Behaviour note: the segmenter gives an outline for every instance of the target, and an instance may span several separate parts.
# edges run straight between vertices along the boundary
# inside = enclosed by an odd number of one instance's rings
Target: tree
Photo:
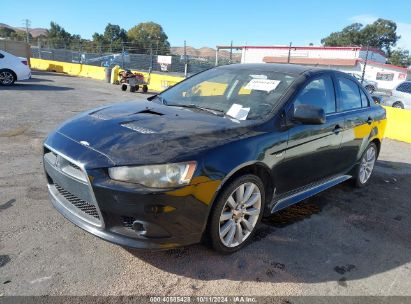
[[[378,19],[373,23],[366,26],[362,29],[363,41],[370,46],[375,47],[386,52],[387,55],[390,56],[392,47],[396,45],[397,41],[401,38],[396,33],[397,27],[396,23],[392,21],[383,19]]]
[[[389,63],[397,66],[408,67],[411,65],[411,58],[409,50],[397,49],[392,51],[390,56],[388,59],[388,61]]]
[[[170,49],[170,45],[168,41],[168,37],[165,33],[163,29],[159,24],[152,22],[145,22],[137,25],[128,30],[127,34],[129,41],[136,45],[137,51],[144,52],[148,52],[153,51],[157,54],[164,54],[169,53]]]
[[[115,24],[108,23],[105,29],[103,34],[94,33],[92,37],[93,39],[93,43],[100,52],[107,50],[111,52],[116,51],[121,51],[123,42],[127,42],[127,32],[118,25],[113,25]]]
[[[368,46],[380,49],[380,50],[385,52],[390,57],[391,50],[400,38],[396,33],[397,27],[396,23],[390,20],[378,19],[374,23],[364,26],[359,23],[355,23],[348,26],[339,32],[334,32],[320,41],[326,46]]]
[[[13,33],[15,33],[15,30],[12,29],[7,27],[1,27],[0,30],[0,37],[6,38],[10,38]]]

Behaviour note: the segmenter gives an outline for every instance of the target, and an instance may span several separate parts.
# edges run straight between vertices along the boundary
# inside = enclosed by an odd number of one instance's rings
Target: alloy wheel
[[[221,242],[227,247],[235,247],[243,243],[250,235],[256,226],[261,210],[261,200],[262,198],[260,190],[257,185],[251,182],[247,182],[242,184],[234,190],[228,198],[224,206],[220,216],[219,233]]]
[[[364,184],[367,182],[371,175],[375,164],[376,158],[376,152],[375,147],[371,145],[367,150],[363,157],[361,161],[360,167],[359,178],[361,183]]]
[[[0,72],[0,83],[4,85],[9,85],[14,82],[14,77],[12,73],[7,71],[2,71],[4,72]]]

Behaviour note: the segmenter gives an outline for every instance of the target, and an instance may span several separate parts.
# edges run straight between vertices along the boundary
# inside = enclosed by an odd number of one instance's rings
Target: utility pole
[[[184,40],[184,75],[185,79],[187,77],[188,67],[187,55],[186,44],[186,40]]]
[[[26,32],[26,42],[29,43],[30,43],[29,34],[29,29],[31,22],[29,19],[23,19],[23,24],[25,28]]]
[[[290,42],[289,47],[288,56],[287,63],[290,63],[291,56],[291,52],[292,42]]]
[[[365,73],[368,59],[369,51],[369,45],[367,45],[366,54],[366,56],[365,60],[362,74],[361,79],[361,84],[363,84]]]
[[[233,40],[231,40],[230,49],[230,54],[229,61],[230,59],[229,63],[231,64],[232,62],[233,48]]]

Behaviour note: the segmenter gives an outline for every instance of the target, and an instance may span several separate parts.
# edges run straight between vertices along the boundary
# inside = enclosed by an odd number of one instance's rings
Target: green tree
[[[152,49],[156,54],[165,54],[169,53],[170,49],[170,45],[168,41],[168,37],[165,33],[161,25],[153,22],[145,22],[137,25],[128,30],[127,34],[129,41],[135,45],[136,51],[149,53]]]
[[[0,37],[6,38],[10,38],[13,33],[15,33],[15,30],[12,29],[7,27],[1,27],[0,30]]]
[[[344,28],[339,32],[335,32],[331,33],[328,37],[322,39],[320,42],[326,46],[344,46],[361,45],[363,41],[362,40],[362,35],[361,31],[363,27],[363,25],[359,23],[354,23]]]
[[[400,38],[396,33],[397,27],[396,23],[390,20],[382,19],[377,19],[374,23],[364,26],[359,23],[355,23],[348,26],[338,32],[334,32],[321,40],[322,44],[326,46],[368,46],[377,48],[385,52],[389,57],[392,49]]]
[[[99,52],[107,51],[112,52],[121,51],[123,42],[127,42],[127,32],[118,25],[108,23],[105,29],[103,34],[95,33],[93,35],[93,44]]]
[[[389,63],[397,66],[408,67],[411,65],[411,59],[410,52],[407,50],[401,49],[397,49],[392,51],[390,56],[388,59],[388,61]]]

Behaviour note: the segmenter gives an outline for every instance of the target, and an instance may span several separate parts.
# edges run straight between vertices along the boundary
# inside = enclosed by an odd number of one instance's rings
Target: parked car
[[[386,99],[384,103],[385,105],[394,107],[395,108],[407,109],[411,109],[411,81],[406,81],[401,83],[391,91],[391,96]]]
[[[385,109],[374,103],[367,92],[356,79],[342,72],[293,65],[261,64],[237,64],[214,68],[192,76],[146,101],[129,102],[106,106],[85,112],[64,123],[47,137],[44,146],[44,164],[51,200],[56,209],[74,224],[99,237],[114,243],[135,248],[164,249],[197,243],[208,238],[214,249],[224,253],[234,252],[250,241],[262,216],[267,216],[347,180],[352,179],[355,186],[362,187],[368,183],[379,153],[386,123]]]
[[[363,87],[370,93],[368,94],[373,94],[378,87],[378,83],[376,81],[364,79],[362,82]],[[361,75],[357,73],[347,73],[350,75],[354,77],[361,83],[362,75]]]
[[[4,51],[0,49],[0,85],[8,86],[13,85],[15,81],[25,80],[31,78],[31,71],[28,65],[27,59],[18,57]]]

